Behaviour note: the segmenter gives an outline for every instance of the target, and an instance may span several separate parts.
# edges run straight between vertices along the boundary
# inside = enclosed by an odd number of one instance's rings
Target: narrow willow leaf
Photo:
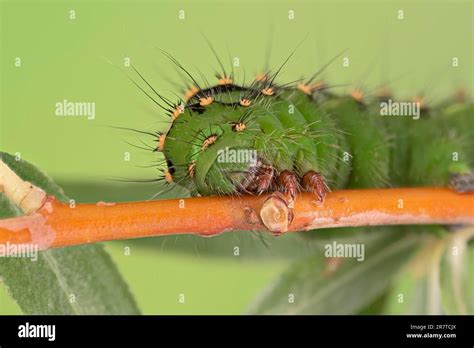
[[[0,259],[0,272],[1,278],[13,298],[18,304],[24,313],[29,314],[139,314],[138,309],[127,287],[109,256],[101,246],[82,246],[40,252],[36,261],[32,258]]]
[[[474,314],[474,240],[474,227],[467,227],[463,229],[451,234],[450,242],[442,259],[440,269],[440,277],[443,311],[447,314]]]
[[[442,305],[439,274],[440,260],[447,247],[448,242],[448,238],[444,237],[435,237],[433,233],[430,238],[423,247],[413,258],[400,272],[396,279],[396,283],[387,296],[384,313],[391,314],[442,314]],[[442,227],[425,227],[428,230],[442,229]]]
[[[3,193],[0,193],[0,218],[4,218],[9,217],[18,216],[22,215],[22,211],[9,200]]]
[[[6,164],[21,178],[44,190],[47,194],[54,196],[58,199],[62,201],[67,201],[68,199],[61,188],[48,176],[42,171],[30,163],[26,161],[19,159],[18,160],[13,156],[4,152],[0,152],[0,159]],[[6,216],[0,216],[1,218]]]
[[[295,263],[278,279],[263,292],[251,307],[250,313],[257,314],[356,314],[382,295],[391,283],[392,278],[408,260],[421,243],[422,237],[418,235],[406,235],[402,230],[395,228],[377,228],[377,233],[369,233],[356,239],[352,239],[352,243],[359,243],[365,246],[365,259],[361,261],[346,258],[340,267],[332,271],[328,261],[333,260],[325,257],[323,249],[309,258],[303,259]]]
[[[0,278],[5,285],[8,291],[24,313],[29,314],[138,314],[139,310],[125,283],[111,259],[100,244],[87,246],[73,247],[39,252],[36,256],[32,253],[30,258],[22,258],[4,257],[0,258]],[[14,157],[6,154],[2,154],[2,160],[22,178],[40,187],[47,192],[56,195],[57,199],[68,200],[63,192],[50,178],[30,164],[24,161],[15,161]],[[0,194],[0,218],[12,217],[21,215],[19,209],[11,204],[5,196]]]

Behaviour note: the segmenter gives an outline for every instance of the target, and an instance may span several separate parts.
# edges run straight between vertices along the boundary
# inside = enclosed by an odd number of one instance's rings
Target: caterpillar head
[[[305,189],[316,193],[321,202],[329,188],[324,181],[326,177],[338,177],[336,185],[340,186],[348,177],[347,164],[342,165],[341,152],[346,143],[323,108],[316,107],[318,103],[332,97],[327,91],[326,83],[314,81],[316,74],[300,86],[278,85],[273,81],[291,56],[273,73],[259,74],[250,84],[236,84],[232,75],[228,76],[219,60],[224,73],[217,77],[217,82],[212,86],[201,88],[195,79],[172,57],[165,53],[194,83],[185,93],[182,103],[174,104],[156,93],[161,100],[170,107],[169,113],[173,121],[169,130],[158,138],[158,149],[163,153],[167,163],[166,180],[188,188],[193,195],[252,193],[279,190],[288,194],[292,200],[300,190]],[[317,180],[303,180],[308,177],[321,178]]]
[[[173,181],[187,187],[192,192],[204,195],[214,193],[229,194],[245,190],[252,181],[252,177],[256,174],[259,163],[257,153],[254,146],[259,129],[255,126],[254,114],[262,105],[258,95],[271,94],[272,88],[268,86],[261,86],[260,91],[255,86],[247,88],[233,84],[232,79],[227,77],[222,77],[214,87],[202,90],[197,87],[191,88],[186,95],[187,101],[178,116],[174,119],[171,127],[167,134],[160,137],[158,146],[168,160],[169,172],[173,172]]]

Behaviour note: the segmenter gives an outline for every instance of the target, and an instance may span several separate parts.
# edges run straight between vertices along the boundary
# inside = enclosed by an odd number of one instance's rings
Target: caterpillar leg
[[[241,182],[237,182],[235,185],[238,192],[241,192],[247,194],[252,194],[254,191],[257,172],[257,168],[256,167],[244,173],[244,178]]]
[[[283,170],[278,177],[278,183],[281,188],[282,188],[283,193],[289,196],[290,202],[294,201],[299,190],[299,182],[297,174],[288,170]]]
[[[259,195],[268,190],[270,187],[274,178],[274,174],[275,172],[273,167],[269,166],[262,165],[259,169],[256,179],[256,186],[255,190]]]
[[[276,236],[280,235],[287,230],[293,219],[293,207],[294,201],[300,189],[299,179],[297,174],[288,170],[283,170],[276,179],[276,183],[282,191],[282,193],[277,191],[268,197],[263,206],[260,213],[262,221],[272,233]],[[326,194],[330,190],[321,174],[314,171],[309,171],[304,175],[302,180],[303,184],[307,190],[316,193],[320,202],[322,202]]]
[[[243,192],[251,194],[255,193],[259,195],[264,192],[268,191],[273,181],[275,172],[273,167],[265,165],[259,163],[259,165],[255,167],[247,173],[244,183],[240,188]]]
[[[450,178],[450,187],[454,189],[456,192],[461,193],[474,192],[474,174],[472,171],[471,173],[461,174],[452,174]]]
[[[303,176],[303,180],[302,178],[304,188],[311,192],[313,192],[317,195],[320,202],[323,202],[326,195],[330,190],[326,183],[324,178],[321,174],[314,171],[309,171]]]

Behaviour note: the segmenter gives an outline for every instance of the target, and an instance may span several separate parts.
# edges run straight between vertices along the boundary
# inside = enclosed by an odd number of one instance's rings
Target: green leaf
[[[438,248],[439,240],[427,244],[414,258],[399,275],[396,280],[396,283],[387,296],[383,314],[441,314],[441,294],[439,290],[438,276],[437,269],[431,265],[435,256],[431,253]]]
[[[425,245],[401,271],[396,280],[396,285],[389,293],[386,298],[384,313],[391,314],[463,314],[474,313],[474,276],[473,272],[474,254],[474,247],[467,244],[469,239],[474,236],[474,231],[471,226],[444,235],[436,237],[432,235]],[[441,227],[424,227],[428,229],[445,230]]]
[[[103,250],[102,246],[80,246],[40,252],[36,261],[34,259],[18,258],[0,259],[0,275],[13,299],[17,302],[24,313],[29,314],[139,314],[138,309],[129,291],[108,254]]]
[[[101,245],[87,245],[89,246],[72,247],[38,252],[36,260],[34,252],[31,258],[0,258],[0,278],[13,298],[18,304],[22,311],[27,314],[139,314],[139,310],[127,286],[110,257]],[[24,161],[15,161],[14,157],[2,153],[3,161],[22,178],[38,186],[62,200],[68,200],[61,188],[43,173],[30,164]],[[0,193],[0,218],[12,217],[21,215],[21,211],[10,202],[4,195]]]
[[[22,215],[22,211],[7,198],[4,194],[0,192],[0,218],[4,218]]]
[[[41,188],[48,194],[54,196],[58,199],[62,201],[67,201],[68,199],[61,188],[48,176],[42,171],[26,161],[20,159],[18,160],[13,156],[4,152],[0,152],[0,158],[5,164],[21,178],[31,183],[36,186]],[[2,213],[0,210],[0,218],[5,217],[1,215]]]
[[[470,226],[458,231],[452,234],[447,248],[441,262],[440,273],[440,279],[443,309],[444,313],[449,314],[474,314],[474,240],[474,227]]]
[[[401,228],[376,228],[377,233],[372,232],[347,241],[342,243],[358,243],[365,246],[365,258],[362,262],[354,258],[346,258],[340,267],[335,270],[331,271],[331,258],[326,258],[322,249],[311,257],[297,261],[260,295],[250,309],[250,313],[255,314],[355,314],[365,308],[383,294],[390,284],[391,280],[419,246],[423,238],[419,235],[404,233]],[[290,302],[293,296],[295,302]]]

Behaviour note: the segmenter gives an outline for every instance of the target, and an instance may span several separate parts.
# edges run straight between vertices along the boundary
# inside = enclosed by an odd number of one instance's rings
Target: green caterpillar
[[[314,82],[315,77],[293,85],[279,85],[275,80],[281,68],[275,72],[259,75],[249,84],[235,84],[232,74],[217,75],[217,84],[203,88],[173,57],[172,59],[188,76],[192,83],[183,99],[174,104],[153,91],[167,104],[166,110],[173,121],[167,133],[159,134],[157,150],[163,153],[168,165],[163,178],[186,188],[194,195],[228,195],[244,193],[257,194],[280,191],[293,200],[301,190],[314,192],[319,201],[323,201],[327,191],[344,187],[359,188],[394,186],[432,185],[446,186],[449,182],[459,191],[473,190],[471,169],[473,165],[473,103],[464,101],[452,101],[436,108],[430,108],[420,99],[412,104],[419,109],[418,117],[394,116],[381,117],[381,110],[391,98],[387,93],[381,93],[374,102],[367,102],[361,90],[355,90],[349,95],[335,95],[322,81]]]

